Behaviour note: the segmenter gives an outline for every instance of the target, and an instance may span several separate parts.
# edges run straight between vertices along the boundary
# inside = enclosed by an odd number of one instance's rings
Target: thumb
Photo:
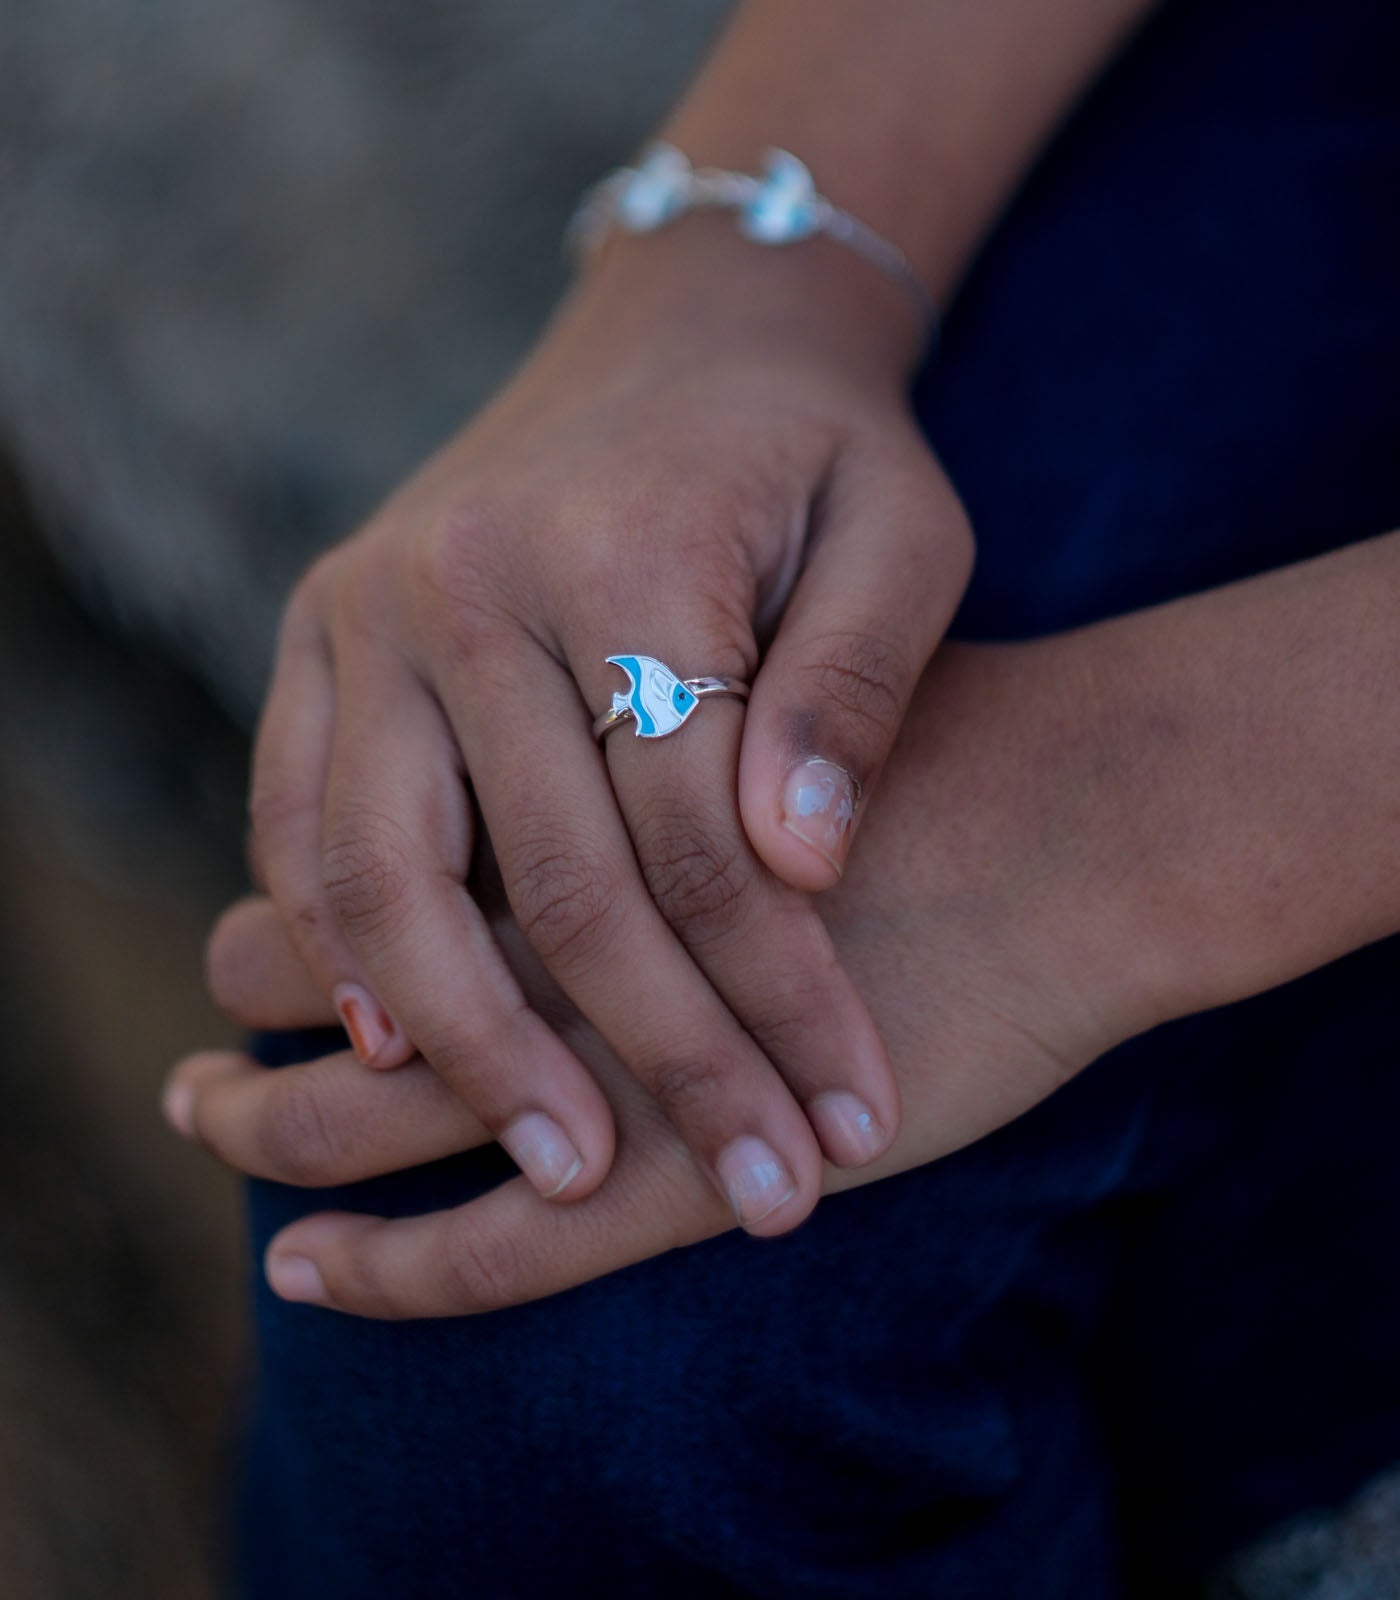
[[[807,561],[751,691],[738,770],[740,803],[745,830],[756,852],[779,878],[806,892],[830,888],[840,877],[858,824],[901,725],[913,691],[965,588],[972,562],[972,536],[961,504],[926,442],[910,428],[906,436],[852,449],[837,459],[821,498]]]

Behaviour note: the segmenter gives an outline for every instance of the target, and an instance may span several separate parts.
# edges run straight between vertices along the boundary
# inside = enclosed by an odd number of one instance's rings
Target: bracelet
[[[739,230],[746,238],[765,245],[781,245],[820,235],[846,245],[896,282],[928,320],[936,320],[936,303],[900,248],[817,192],[810,171],[796,156],[777,148],[765,154],[762,176],[714,168],[694,169],[682,150],[661,141],[647,146],[637,166],[618,168],[586,191],[566,227],[565,244],[576,258],[588,259],[615,226],[632,233],[648,233],[696,209],[724,209],[736,211]]]

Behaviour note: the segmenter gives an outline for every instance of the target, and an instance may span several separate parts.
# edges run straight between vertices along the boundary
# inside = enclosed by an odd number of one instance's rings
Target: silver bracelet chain
[[[656,142],[648,146],[637,166],[616,169],[585,192],[566,229],[566,246],[577,259],[591,256],[615,226],[631,233],[650,232],[690,212],[703,209],[734,210],[743,236],[761,244],[779,245],[824,235],[846,246],[895,281],[931,323],[937,320],[937,306],[918,274],[899,247],[818,193],[809,169],[791,153],[776,149],[767,151],[761,176],[715,168],[693,168],[684,153],[670,144]]]

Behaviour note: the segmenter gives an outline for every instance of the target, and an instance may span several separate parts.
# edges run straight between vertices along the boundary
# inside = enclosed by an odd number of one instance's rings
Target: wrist
[[[1129,861],[1137,915],[1161,961],[1160,1001],[1166,1015],[1180,1015],[1240,1000],[1299,976],[1400,929],[1400,827],[1394,805],[1396,603],[1400,596],[1400,535],[1389,535],[1084,630],[1098,682],[1099,721],[1123,861]]]
[[[1071,1070],[1182,1009],[1177,954],[1140,863],[1138,841],[1123,817],[1123,752],[1115,748],[1115,691],[1095,670],[1091,638],[1070,635],[1023,645],[942,645],[911,706],[894,758],[885,770],[842,884],[823,898],[838,945],[902,951],[902,960],[857,975],[872,985],[907,984],[908,959],[929,983],[949,984],[1008,1023],[1020,1022]]]
[[[663,330],[672,357],[692,352],[701,359],[716,348],[741,348],[806,363],[819,361],[838,368],[861,381],[902,394],[924,350],[928,326],[901,287],[837,241],[819,236],[777,246],[757,244],[737,232],[731,212],[692,212],[647,234],[611,233],[581,273],[560,312],[564,328],[604,329],[623,342],[652,340]]]

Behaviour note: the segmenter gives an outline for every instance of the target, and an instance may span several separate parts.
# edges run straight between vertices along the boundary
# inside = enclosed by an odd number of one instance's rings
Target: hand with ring
[[[354,536],[317,561],[290,598],[255,752],[251,802],[253,864],[317,987],[334,998],[362,1062],[392,1068],[420,1052],[545,1197],[572,1203],[596,1189],[614,1158],[610,1104],[589,1069],[525,997],[465,885],[479,815],[492,841],[513,916],[552,979],[671,1119],[703,1171],[751,1232],[780,1234],[804,1218],[822,1190],[822,1159],[849,1168],[879,1159],[898,1132],[898,1091],[882,1042],[809,896],[835,883],[918,679],[961,595],[971,565],[971,535],[956,497],[911,418],[904,392],[918,347],[905,304],[837,248],[761,253],[714,218],[694,218],[657,237],[608,247],[520,372],[480,417],[438,451]]]
[[[826,1190],[846,1189],[945,1155],[1026,1110],[1111,1046],[1158,1023],[1251,996],[1400,931],[1400,873],[1377,866],[1400,862],[1393,774],[1400,720],[1396,679],[1400,531],[1202,594],[1021,645],[947,645],[925,675],[886,774],[886,796],[840,889],[820,902],[823,919],[888,1034],[907,1104],[899,1136],[875,1163],[822,1175]],[[277,1293],[377,1318],[461,1314],[531,1299],[724,1230],[733,1220],[643,1091],[551,983],[507,916],[493,923],[520,981],[600,1075],[623,1130],[614,1174],[581,1206],[551,1207],[517,1178],[446,1210],[388,1220],[356,1210],[315,1210],[314,1199],[267,1243],[266,1269]],[[489,1131],[417,1060],[393,1086],[341,1053],[275,1072],[227,1050],[184,1060],[167,1082],[166,1117],[237,1170],[308,1188],[351,1183],[488,1143]],[[267,900],[254,897],[227,913],[210,944],[210,986],[225,1011],[247,1027],[281,1028],[323,1025],[331,1016]],[[499,911],[499,894],[486,876],[482,907]]]
[[[941,1157],[1028,1109],[1105,1048],[1157,1019],[1165,1001],[1122,956],[1123,927],[1132,926],[1143,954],[1171,952],[1174,939],[1143,914],[1134,815],[1144,765],[1102,758],[1121,738],[1122,714],[1086,693],[1085,641],[946,647],[925,677],[887,771],[882,801],[842,884],[819,902],[822,919],[889,1039],[906,1109],[898,1136],[878,1160],[856,1169],[823,1171],[823,1192],[845,1190]],[[316,1193],[476,1149],[490,1134],[420,1059],[394,1077],[364,1071],[344,1049],[273,1071],[234,1051],[204,1051],[183,1060],[170,1076],[165,1105],[172,1124],[234,1169],[305,1191],[284,1197],[287,1219],[265,1246],[264,1267],[277,1294],[363,1316],[395,1318],[473,1314],[540,1297],[729,1229],[736,1221],[647,1096],[550,981],[501,906],[488,859],[474,885],[514,973],[604,1085],[620,1131],[618,1158],[606,1181],[587,1199],[567,1207],[547,1204],[519,1177],[439,1210],[376,1216],[383,1196]],[[249,1028],[321,1027],[334,1020],[265,898],[249,897],[229,911],[210,945],[210,987],[227,1013]],[[1184,1003],[1173,990],[1164,1009]]]

